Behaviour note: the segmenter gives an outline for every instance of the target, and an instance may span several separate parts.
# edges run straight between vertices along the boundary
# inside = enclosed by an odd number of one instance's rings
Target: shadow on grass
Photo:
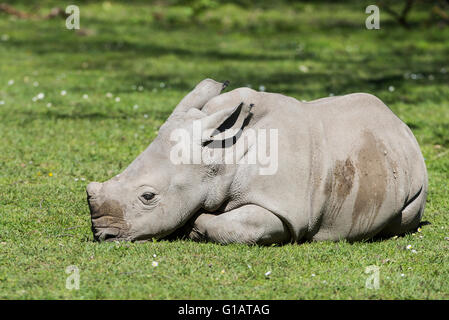
[[[432,224],[428,221],[421,221],[418,227],[403,234],[392,236],[387,237],[375,236],[373,238],[359,241],[353,241],[343,240],[348,243],[353,244],[362,242],[369,243],[374,243],[383,241],[391,239],[395,237],[399,237],[401,238],[413,233],[418,232],[418,228],[423,228],[421,227]],[[178,229],[173,233],[160,240],[166,241],[173,242],[181,240],[191,240],[187,236],[193,228],[192,224],[186,223],[187,224]],[[300,240],[297,244],[311,243],[314,241],[308,240]],[[266,246],[281,246],[286,244],[290,244],[293,242],[286,242],[286,243],[271,245]],[[203,240],[201,240],[196,242],[208,242]]]
[[[176,231],[165,237],[157,240],[158,241],[176,242],[179,241],[193,241],[199,243],[209,243],[209,241],[203,240],[193,240],[187,237],[193,226],[188,222],[182,227],[177,229]],[[363,240],[359,241],[354,241],[342,240],[346,243],[353,244],[364,242],[365,243],[375,243],[384,241],[392,239],[395,237],[402,238],[408,235],[419,231],[417,229],[432,224],[428,221],[421,221],[418,227],[415,229],[399,235],[386,237],[376,236],[370,239]],[[99,243],[93,237],[92,235],[82,237],[82,242],[92,242]],[[295,244],[291,242],[287,242],[285,243],[269,245],[260,245],[266,247],[278,247],[289,244]],[[296,243],[298,245],[308,243],[313,243],[313,241],[307,240],[302,240]],[[138,242],[150,242],[153,240],[146,240],[144,241],[135,241]],[[257,247],[257,244],[247,244],[251,246],[256,245]],[[215,243],[218,245],[224,245],[226,244]]]
[[[105,113],[99,112],[90,112],[76,111],[72,113],[67,113],[66,111],[53,110],[49,111],[43,112],[34,111],[20,112],[16,112],[14,117],[16,118],[19,113],[23,124],[37,120],[60,120],[58,119],[67,120],[92,120],[97,121],[115,119],[119,120],[120,119],[124,120],[129,119],[141,119],[144,114],[136,113],[117,112],[119,111]],[[171,110],[164,111],[158,110],[151,110],[150,115],[152,120],[164,121],[168,118],[171,113]]]
[[[370,243],[379,242],[391,239],[395,237],[402,238],[410,234],[412,234],[418,232],[418,229],[422,228],[422,227],[427,225],[431,225],[432,224],[428,221],[421,221],[416,229],[410,230],[402,234],[390,236],[376,236],[371,239],[366,240],[365,242]]]
[[[154,42],[150,43],[146,42],[113,41],[103,40],[88,40],[81,42],[73,42],[67,39],[63,41],[59,38],[57,39],[45,39],[46,41],[37,39],[17,40],[10,40],[7,45],[15,50],[31,50],[35,53],[41,55],[58,53],[71,54],[87,53],[92,54],[117,53],[128,54],[128,57],[158,57],[166,55],[174,55],[182,57],[186,59],[194,57],[211,60],[261,61],[266,61],[281,60],[286,58],[286,54],[267,54],[261,53],[229,52],[222,51],[216,48],[197,48],[194,50],[175,46],[161,45]]]
[[[105,70],[111,63],[115,69],[125,68],[126,63],[153,58],[173,56],[181,62],[202,64],[209,63],[213,72],[202,76],[216,78],[217,80],[230,79],[234,88],[251,84],[265,86],[268,91],[294,95],[304,95],[315,98],[321,98],[324,93],[337,95],[355,92],[366,92],[375,94],[386,91],[389,86],[394,86],[398,92],[407,92],[411,86],[445,85],[449,80],[449,73],[440,73],[441,67],[447,65],[448,48],[436,47],[432,49],[433,58],[420,61],[412,58],[428,51],[405,45],[385,51],[380,50],[375,54],[371,52],[357,52],[352,54],[340,49],[333,54],[320,54],[319,50],[306,50],[298,54],[293,46],[290,50],[278,50],[274,47],[269,47],[265,50],[224,50],[209,44],[190,46],[178,43],[179,34],[166,44],[162,38],[138,41],[123,40],[111,40],[114,33],[113,29],[105,36],[79,37],[53,32],[53,36],[23,40],[14,38],[3,44],[10,50],[29,51],[39,55],[51,55],[58,54],[91,60],[88,70]],[[178,73],[162,72],[151,74],[151,70],[145,70],[132,73],[126,69],[117,81],[143,84],[147,87],[155,87],[162,81],[169,84],[171,88],[187,93],[195,84],[191,79]],[[268,72],[261,71],[256,65],[287,62],[293,65],[304,61],[316,62],[323,66],[320,70],[303,73],[293,69],[289,71],[272,69]],[[410,96],[406,93],[395,98],[405,102],[414,102],[428,100],[427,96]],[[186,42],[197,32],[199,37],[204,36],[204,31],[193,29],[192,34],[186,33]],[[241,65],[221,67],[221,62],[241,62]],[[412,73],[421,77],[415,80],[405,79],[405,73]],[[435,95],[430,98],[435,102],[441,102],[445,99],[444,95]],[[48,58],[45,63],[51,66],[61,62]],[[67,66],[73,69],[79,69],[79,64],[73,63]],[[383,44],[382,39],[373,39],[379,46]],[[90,113],[94,119],[101,116]],[[79,54],[89,54],[85,58]],[[54,30],[47,25],[49,32]],[[248,67],[244,64],[250,64],[255,67]],[[426,81],[431,75],[433,80]],[[307,37],[305,43],[311,40]],[[172,36],[167,32],[166,37]],[[121,34],[116,35],[120,39]],[[291,34],[297,36],[302,34]]]

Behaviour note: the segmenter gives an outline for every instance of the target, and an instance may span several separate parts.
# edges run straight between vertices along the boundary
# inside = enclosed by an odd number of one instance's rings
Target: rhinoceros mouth
[[[117,228],[113,227],[92,227],[92,229],[94,236],[94,240],[97,241],[108,241],[125,240],[127,239],[123,234],[121,230]]]

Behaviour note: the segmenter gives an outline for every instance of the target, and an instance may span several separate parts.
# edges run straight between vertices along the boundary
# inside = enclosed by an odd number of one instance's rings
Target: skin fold
[[[280,94],[260,92],[247,88],[239,88],[226,93],[220,93],[226,85],[206,78],[181,101],[159,131],[157,138],[119,175],[103,183],[89,183],[87,190],[95,240],[139,240],[158,239],[180,234],[195,240],[220,243],[277,244],[310,240],[316,241],[345,239],[355,241],[373,237],[397,235],[417,228],[423,214],[427,193],[427,171],[418,143],[410,130],[381,100],[370,94],[358,93],[303,102]],[[197,123],[201,123],[201,134],[189,142],[192,150],[199,150],[203,156],[212,150],[223,152],[198,163],[173,163],[170,156],[176,146],[171,134],[178,128],[193,134]],[[249,139],[249,133],[271,130],[277,131],[277,145],[276,170],[268,174],[260,174],[266,163],[252,163],[259,144]],[[223,159],[231,154],[235,162],[223,164]],[[268,140],[267,151],[274,145],[274,140]],[[234,129],[237,133],[229,138],[226,133]]]

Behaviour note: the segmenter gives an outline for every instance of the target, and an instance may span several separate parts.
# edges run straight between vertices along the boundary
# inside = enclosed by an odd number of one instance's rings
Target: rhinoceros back
[[[410,130],[384,103],[374,96],[366,94],[352,94],[308,104],[313,115],[320,119],[322,131],[320,137],[311,137],[323,151],[322,160],[327,163],[318,168],[312,164],[312,170],[326,170],[312,173],[323,178],[321,188],[310,190],[311,194],[321,192],[314,195],[320,201],[315,201],[316,207],[312,209],[309,230],[307,237],[316,240],[336,240],[341,239],[356,240],[370,238],[388,227],[394,222],[397,228],[403,230],[416,227],[422,215],[427,191],[427,174],[424,160],[417,142]],[[405,212],[411,217],[402,217],[404,209],[410,204],[410,199],[419,202],[414,212]]]

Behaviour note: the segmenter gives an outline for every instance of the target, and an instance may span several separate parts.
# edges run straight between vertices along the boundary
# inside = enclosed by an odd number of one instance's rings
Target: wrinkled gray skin
[[[92,217],[92,229],[96,240],[144,240],[165,237],[178,231],[193,239],[225,243],[269,244],[313,240],[333,240],[346,239],[350,241],[401,234],[416,228],[421,220],[427,195],[427,174],[425,164],[417,142],[409,128],[379,99],[369,94],[359,93],[321,99],[304,103],[280,94],[260,92],[247,88],[240,88],[220,95],[223,84],[206,78],[184,98],[161,128],[157,137],[142,154],[137,157],[123,173],[103,183],[92,182],[87,186],[88,200]],[[192,130],[193,120],[202,120],[204,137],[195,143],[206,153],[208,146],[201,146],[222,123],[231,116],[242,101],[243,105],[233,128],[239,128],[245,118],[250,121],[242,130],[272,128],[278,129],[278,169],[275,175],[260,175],[257,164],[228,165],[211,162],[199,164],[173,164],[168,157],[175,142],[170,140],[170,133],[177,128]],[[245,161],[246,153],[238,158]]]

